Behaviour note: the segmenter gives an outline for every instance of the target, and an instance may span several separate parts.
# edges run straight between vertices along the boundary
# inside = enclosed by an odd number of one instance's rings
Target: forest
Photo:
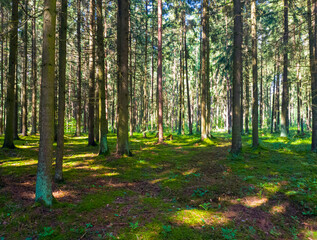
[[[0,0],[0,146],[0,240],[15,239],[130,239],[176,240],[293,239],[317,240],[317,0],[57,0]]]

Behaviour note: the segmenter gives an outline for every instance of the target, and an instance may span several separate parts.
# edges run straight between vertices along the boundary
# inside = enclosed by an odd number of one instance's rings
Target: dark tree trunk
[[[32,127],[31,134],[33,135],[37,133],[37,85],[37,59],[36,49],[37,45],[36,43],[37,39],[36,28],[36,18],[33,18],[32,21]],[[33,5],[33,14],[35,14],[36,7],[36,0],[34,0]]]
[[[0,105],[1,109],[0,110],[0,135],[2,135],[4,131],[4,95],[5,97],[4,90],[4,52],[5,36],[2,36],[1,39],[1,53],[0,71],[1,83],[0,89],[1,91],[0,102],[1,100]],[[4,8],[5,7],[1,6],[1,31],[5,30],[4,29]]]
[[[253,147],[257,147],[259,145],[258,130],[258,85],[257,81],[258,77],[257,60],[257,32],[256,11],[256,2],[255,0],[251,0],[251,21],[252,27],[251,25],[252,45],[252,69],[253,85],[253,89],[252,110],[252,133]]]
[[[243,32],[241,12],[241,4],[240,0],[234,0],[234,39],[233,62],[233,117],[232,140],[232,145],[231,152],[236,154],[240,152],[242,148],[241,133],[241,115],[240,117],[241,111],[241,81],[242,75],[241,77],[242,69],[242,40]]]
[[[201,72],[202,76],[201,89],[201,139],[202,141],[206,139],[207,138],[206,125],[206,119],[207,91],[207,77],[208,79],[207,70],[207,63],[206,59],[207,47],[207,27],[208,29],[207,22],[207,12],[208,2],[207,0],[203,0],[203,4],[202,25],[202,56],[201,67],[202,65]]]
[[[108,143],[107,140],[106,123],[105,100],[105,71],[104,73],[105,66],[105,62],[104,37],[104,25],[103,20],[104,22],[102,11],[102,0],[97,0],[97,49],[98,55],[97,70],[98,74],[97,77],[99,84],[99,155],[105,155],[109,153]]]
[[[162,144],[164,140],[163,135],[163,95],[162,70],[162,0],[158,0],[158,65],[157,72],[158,78],[157,78],[158,98],[158,142]]]
[[[9,46],[10,51],[9,56],[9,68],[7,86],[6,109],[6,118],[5,137],[3,147],[6,148],[10,148],[12,149],[16,147],[13,142],[14,138],[14,131],[15,123],[14,125],[15,117],[15,93],[14,93],[16,78],[17,52],[18,42],[18,0],[13,0],[12,3],[11,27],[10,36],[10,48]]]
[[[64,123],[65,113],[65,97],[66,89],[65,91],[66,73],[66,53],[67,25],[67,4],[68,6],[67,0],[62,0],[61,3],[60,18],[59,41],[59,84],[58,115],[57,138],[56,159],[55,172],[55,176],[54,178],[57,183],[63,181],[63,165],[64,143],[64,127],[65,121]]]
[[[77,102],[76,121],[76,136],[80,136],[81,134],[81,111],[82,113],[81,106],[81,93],[82,77],[82,73],[81,58],[82,60],[81,53],[81,0],[77,0],[77,41],[78,61],[78,69],[77,73],[78,77],[77,90]]]
[[[23,74],[23,80],[21,88],[21,101],[22,109],[21,107],[22,122],[21,126],[22,130],[22,134],[23,136],[27,136],[27,114],[28,116],[27,109],[27,98],[28,100],[27,91],[27,83],[28,63],[28,22],[26,21],[24,25],[24,31],[23,35],[24,39],[23,38],[24,44],[24,55]],[[28,0],[25,0],[25,8],[26,14],[28,11]]]
[[[117,127],[117,154],[122,155],[124,154],[131,155],[129,144],[128,128],[129,116],[128,112],[129,108],[129,96],[128,83],[129,85],[128,76],[128,60],[129,52],[128,54],[129,44],[128,38],[129,36],[129,0],[118,0],[118,9],[117,36],[117,55],[118,65],[117,88],[117,94],[118,98],[117,107],[118,116]]]
[[[284,50],[284,56],[283,65],[284,63],[283,70],[283,83],[282,104],[281,125],[281,137],[287,137],[289,132],[289,102],[289,94],[288,73],[288,53],[287,49],[288,41],[288,33],[289,35],[288,28],[288,0],[284,0],[284,34],[283,38]]]

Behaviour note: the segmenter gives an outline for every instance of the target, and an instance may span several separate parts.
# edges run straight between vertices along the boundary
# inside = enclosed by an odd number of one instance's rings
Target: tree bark
[[[37,100],[37,58],[36,49],[37,45],[36,40],[37,42],[36,25],[36,20],[34,17],[32,20],[32,127],[31,134],[33,135],[37,133]],[[33,3],[33,14],[35,14],[36,6],[36,0],[34,0]]]
[[[96,146],[96,143],[94,139],[94,115],[95,93],[95,42],[94,38],[95,34],[95,0],[90,0],[90,16],[89,14],[90,22],[90,28],[89,49],[89,53],[90,57],[89,62],[89,69],[90,73],[89,80],[88,104],[88,115],[89,113],[88,120],[88,145],[92,146]]]
[[[105,71],[104,73],[105,65],[105,59],[104,40],[103,35],[104,37],[104,29],[103,20],[104,22],[102,11],[102,0],[97,0],[97,49],[98,54],[97,71],[97,77],[99,84],[99,155],[104,155],[109,154],[108,142],[107,141],[106,123],[105,100]]]
[[[56,16],[56,0],[45,0],[44,5],[43,39],[43,50],[42,57],[43,67],[42,71],[40,111],[41,117],[39,154],[38,163],[36,185],[36,193],[35,200],[47,206],[51,206],[53,197],[52,192],[51,171],[53,155],[54,127],[54,89],[55,67],[55,38]]]
[[[76,121],[76,136],[80,136],[81,134],[81,111],[82,113],[81,104],[81,93],[82,77],[82,73],[81,58],[82,60],[81,53],[81,0],[77,0],[77,41],[78,61],[78,69],[77,73],[78,77],[77,90],[77,102]]]
[[[206,119],[207,91],[207,77],[208,79],[207,70],[207,64],[208,64],[206,60],[207,46],[207,27],[208,29],[207,22],[207,12],[208,2],[207,0],[203,0],[203,4],[202,23],[202,58],[201,65],[202,67],[201,72],[202,76],[201,89],[201,139],[202,141],[206,139],[207,138],[206,125]]]
[[[15,117],[15,92],[16,72],[17,58],[18,36],[18,0],[13,0],[12,3],[11,27],[10,36],[10,45],[9,50],[10,48],[9,59],[9,68],[7,85],[6,108],[6,120],[5,135],[3,147],[6,148],[11,148],[11,149],[15,148],[14,141],[13,143],[14,137],[14,131],[15,123],[14,125]]]
[[[251,25],[252,45],[252,69],[253,85],[253,89],[252,110],[252,143],[253,147],[257,147],[259,145],[258,130],[258,85],[257,81],[258,77],[257,60],[257,32],[256,11],[256,2],[255,0],[251,0],[251,21],[252,27]]]
[[[24,36],[23,42],[24,40],[24,55],[23,74],[23,80],[21,90],[21,101],[22,109],[21,107],[22,122],[21,126],[22,130],[22,134],[23,136],[27,136],[27,114],[28,116],[27,109],[27,98],[28,100],[27,91],[27,83],[28,63],[28,23],[29,22],[25,21],[24,27],[23,38]],[[26,14],[28,11],[28,0],[25,0],[25,8]]]
[[[163,95],[162,90],[163,92],[162,75],[162,0],[158,0],[158,66],[157,71],[158,79],[157,77],[158,97],[158,143],[163,143],[164,140],[163,135]]]
[[[243,32],[242,23],[241,8],[241,4],[240,0],[234,0],[234,33],[233,66],[233,117],[232,140],[232,145],[231,152],[236,154],[240,152],[242,148],[241,133],[241,115],[240,117],[241,111],[241,81],[242,75],[241,77],[242,69],[242,40]]]
[[[284,50],[284,56],[283,65],[284,63],[283,70],[283,82],[282,86],[283,86],[282,100],[282,104],[281,125],[281,137],[287,137],[289,132],[289,112],[288,108],[289,104],[289,94],[288,73],[288,48],[287,50],[288,42],[288,33],[289,35],[288,28],[288,0],[284,0],[284,34],[283,38]]]
[[[60,18],[59,41],[59,83],[58,116],[57,137],[56,160],[55,170],[55,174],[54,178],[57,183],[63,181],[63,165],[64,143],[64,134],[65,102],[65,96],[66,92],[65,88],[66,76],[66,57],[67,51],[66,47],[67,31],[67,7],[68,3],[67,0],[62,0],[61,3]]]
[[[128,128],[129,116],[128,112],[129,98],[128,83],[129,85],[128,76],[128,53],[129,43],[128,39],[129,33],[129,0],[118,0],[118,9],[117,36],[118,71],[117,82],[117,94],[118,98],[117,103],[118,118],[117,127],[117,154],[122,155],[124,154],[131,155],[129,144]]]

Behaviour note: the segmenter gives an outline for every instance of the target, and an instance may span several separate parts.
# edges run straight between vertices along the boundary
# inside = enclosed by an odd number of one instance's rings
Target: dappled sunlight
[[[182,210],[178,211],[170,217],[170,221],[171,221],[177,224],[186,225],[192,227],[201,227],[206,225],[210,225],[210,226],[214,225],[225,224],[229,222],[229,219],[225,217],[222,213],[218,212],[214,212],[203,210],[193,209],[189,209],[191,210]]]
[[[274,206],[270,209],[270,213],[274,215],[275,214],[282,214],[286,212],[286,208],[288,207],[288,203],[282,203],[284,204]]]
[[[245,205],[245,206],[255,208],[253,207],[258,207],[268,202],[268,198],[264,197],[252,196],[248,196],[244,198],[243,198],[241,202]]]
[[[71,159],[86,158],[95,158],[99,155],[95,153],[82,153],[84,154],[80,154],[68,155],[64,156],[64,159]]]

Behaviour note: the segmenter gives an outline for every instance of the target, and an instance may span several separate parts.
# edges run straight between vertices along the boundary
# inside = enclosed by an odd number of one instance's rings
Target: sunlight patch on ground
[[[17,161],[12,159],[11,159],[8,161],[3,162],[3,163],[2,167],[9,166],[26,166],[38,164],[36,163],[39,161],[35,160],[27,160],[29,161],[22,160],[18,158],[16,159],[21,161]]]
[[[288,205],[286,202],[285,204],[273,206],[270,211],[271,214],[278,214],[285,213],[286,209]]]
[[[187,176],[195,173],[199,170],[196,168],[192,168],[194,169],[191,169],[187,171],[182,173],[182,175]]]
[[[74,194],[74,193],[70,191],[64,190],[58,189],[60,190],[56,190],[53,192],[53,196],[57,199],[61,199],[66,197],[73,196]]]
[[[80,154],[67,156],[63,157],[66,159],[70,159],[85,158],[94,158],[98,156],[98,154],[90,153],[84,153],[86,154]]]
[[[171,218],[171,220],[178,224],[187,225],[193,227],[201,227],[206,225],[223,224],[228,223],[229,219],[224,216],[220,213],[218,213],[207,211],[195,209],[190,209],[192,210],[182,210],[174,214]]]
[[[258,207],[264,204],[268,201],[268,199],[264,197],[262,198],[255,196],[249,196],[245,197],[242,201],[243,204],[248,207],[252,207],[253,208]]]

